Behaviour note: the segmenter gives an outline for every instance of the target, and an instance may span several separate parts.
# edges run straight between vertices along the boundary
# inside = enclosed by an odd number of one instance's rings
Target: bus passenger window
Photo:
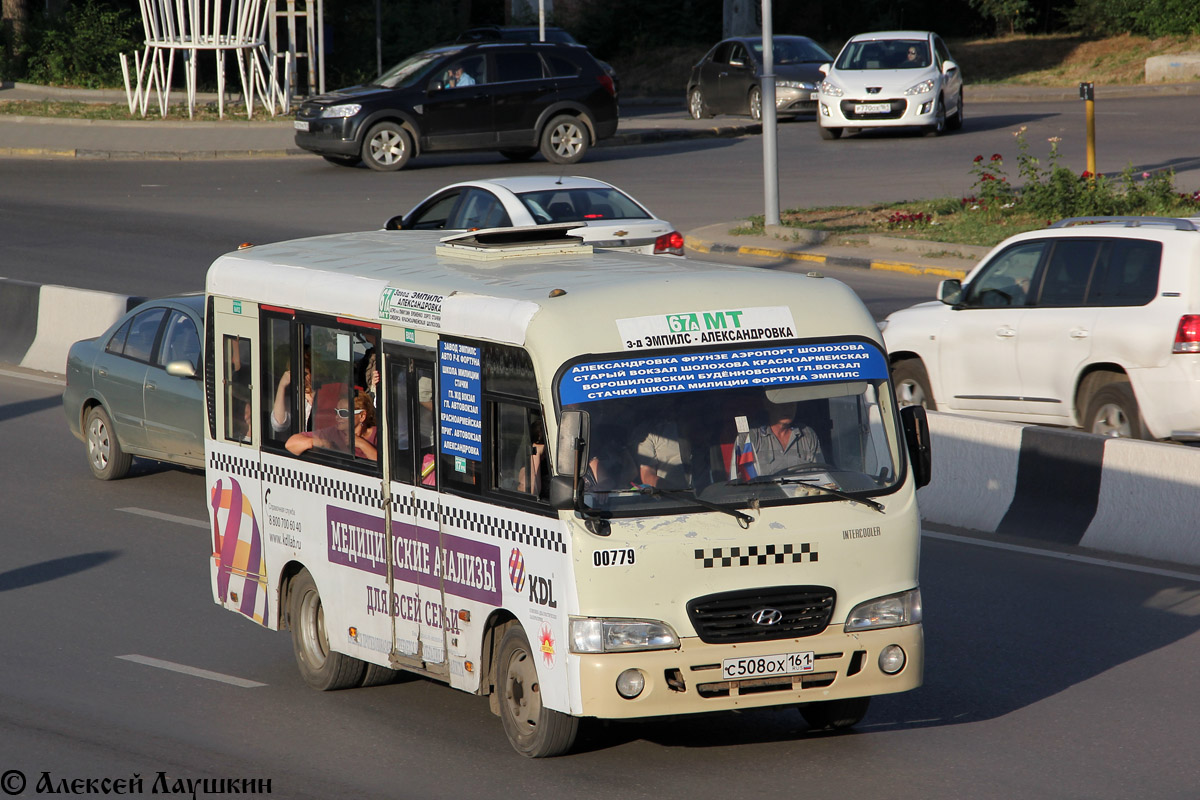
[[[251,396],[251,342],[247,338],[225,335],[223,339],[224,362],[225,412],[225,423],[224,436],[226,440],[249,444],[253,439],[253,422]]]
[[[540,412],[524,406],[499,402],[494,405],[496,438],[495,443],[495,461],[497,474],[493,477],[496,488],[540,497],[545,494],[547,467],[547,456],[544,429]]]

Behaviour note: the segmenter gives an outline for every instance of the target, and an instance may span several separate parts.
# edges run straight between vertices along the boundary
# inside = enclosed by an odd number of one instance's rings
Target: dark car
[[[761,37],[738,37],[724,40],[716,45],[693,68],[687,86],[687,103],[692,118],[699,119],[719,114],[749,115],[756,120],[761,119],[762,109],[761,77],[763,70]],[[832,56],[811,39],[801,36],[774,36],[773,41],[773,70],[775,77],[776,113],[781,117],[815,112],[817,107],[817,88],[823,76],[818,67],[832,61]]]
[[[459,44],[434,48],[413,55],[368,84],[343,89],[305,101],[296,112],[296,144],[337,164],[354,165],[363,160],[372,169],[389,171],[401,169],[412,156],[423,152],[494,150],[515,161],[527,160],[539,151],[554,164],[576,164],[595,142],[614,135],[619,120],[613,81],[583,46],[541,42]]]
[[[86,443],[88,463],[95,477],[106,480],[122,478],[129,470],[133,455],[194,467],[203,467],[204,450],[203,429],[204,412],[201,370],[204,295],[193,294],[148,301],[130,311],[98,338],[77,342],[69,349],[63,404],[70,432]]]

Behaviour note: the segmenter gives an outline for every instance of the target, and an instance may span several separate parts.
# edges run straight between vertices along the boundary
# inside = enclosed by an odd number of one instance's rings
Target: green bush
[[[1147,0],[1137,13],[1135,19],[1134,31],[1153,38],[1160,38],[1166,36],[1183,36],[1200,32],[1200,4],[1193,0]]]
[[[1200,32],[1200,5],[1194,0],[1075,0],[1075,4],[1064,12],[1065,19],[1070,27],[1087,33],[1099,35],[1117,35],[1128,32],[1153,38],[1168,36],[1184,36]]]
[[[129,53],[140,47],[139,23],[128,11],[115,9],[97,0],[83,0],[70,5],[62,14],[49,18],[30,18],[23,49],[27,57],[26,74],[31,82],[49,85],[62,85],[92,88],[121,85],[123,81],[119,58],[121,52]]]

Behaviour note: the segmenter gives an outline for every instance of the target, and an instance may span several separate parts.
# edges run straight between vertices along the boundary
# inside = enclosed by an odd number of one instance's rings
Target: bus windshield
[[[901,463],[894,404],[887,382],[886,358],[872,343],[858,342],[827,345],[779,346],[759,350],[628,358],[577,364],[566,371],[559,385],[562,408],[587,412],[590,419],[588,463],[584,471],[586,507],[615,514],[680,513],[702,509],[697,500],[735,507],[793,503],[881,494],[896,487]]]

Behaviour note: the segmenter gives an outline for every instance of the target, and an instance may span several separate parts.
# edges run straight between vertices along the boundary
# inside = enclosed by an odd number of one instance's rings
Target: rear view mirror
[[[938,288],[937,297],[942,303],[949,305],[957,305],[962,301],[963,291],[961,283],[958,279],[948,279],[940,281]]]
[[[901,426],[904,434],[916,486],[920,488],[928,484],[931,478],[931,451],[930,434],[926,410],[923,406],[911,405],[900,409]]]
[[[550,504],[557,509],[578,508],[582,500],[584,485],[583,477],[588,463],[588,440],[590,432],[590,415],[583,411],[568,410],[561,413],[559,421],[557,446],[555,450],[555,474],[550,481]]]
[[[185,360],[171,361],[165,366],[165,370],[168,374],[176,377],[193,378],[197,377],[196,370],[196,366],[189,361]]]
[[[403,215],[397,215],[387,220],[384,226],[384,230],[402,230]]]
[[[822,75],[827,76],[831,68],[831,63],[824,63],[817,68]]]

